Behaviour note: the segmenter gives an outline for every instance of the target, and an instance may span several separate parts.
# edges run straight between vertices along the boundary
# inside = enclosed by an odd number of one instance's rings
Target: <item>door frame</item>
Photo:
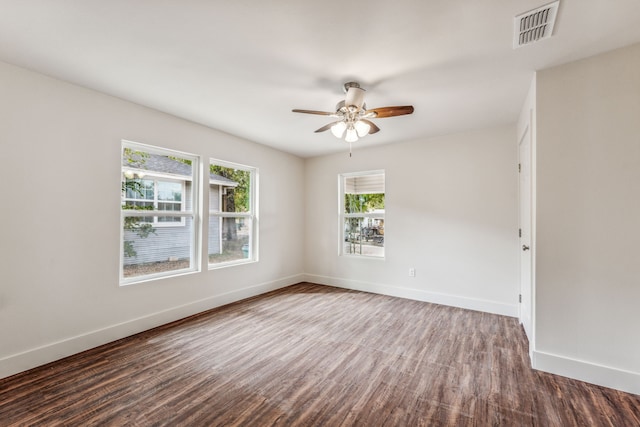
[[[523,243],[520,236],[518,240],[519,262],[520,266],[519,285],[519,292],[521,296],[521,302],[518,307],[518,315],[520,323],[522,324],[529,341],[529,355],[532,356],[534,350],[535,336],[535,235],[535,193],[535,162],[534,158],[535,152],[534,146],[535,142],[534,111],[530,108],[527,115],[526,113],[525,121],[518,130],[518,158],[519,168],[527,168],[529,177],[528,188],[529,193],[528,210],[528,232],[529,230],[528,242]],[[530,267],[529,278],[528,295],[525,295],[526,291],[526,287],[522,279],[522,257],[527,255],[529,259],[528,263]],[[518,223],[521,230],[523,228],[522,197],[521,182],[522,176],[519,172],[518,177]],[[523,160],[521,154],[521,147],[523,143],[528,143],[528,160],[526,165],[523,165]],[[522,304],[528,304],[529,319],[523,319],[523,313]],[[529,251],[523,251],[522,245],[528,243]]]

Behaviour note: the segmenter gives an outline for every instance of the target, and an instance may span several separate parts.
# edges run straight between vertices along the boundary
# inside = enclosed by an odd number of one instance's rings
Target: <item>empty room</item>
[[[634,0],[393,1],[200,1],[0,0],[0,143],[2,191],[0,257],[0,426],[160,426],[640,426],[640,225],[640,3]]]

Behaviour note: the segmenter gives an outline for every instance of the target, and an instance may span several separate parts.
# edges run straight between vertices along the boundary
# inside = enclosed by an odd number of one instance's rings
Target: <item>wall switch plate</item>
[[[409,277],[415,277],[416,271],[415,273],[415,268],[409,268]]]

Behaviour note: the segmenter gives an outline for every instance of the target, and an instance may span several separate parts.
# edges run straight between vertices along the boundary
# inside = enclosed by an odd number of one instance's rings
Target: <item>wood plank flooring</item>
[[[5,379],[0,381],[0,426],[90,426],[514,426],[640,426],[640,397],[529,369],[526,342],[516,319],[432,304],[317,285],[302,283],[166,325]]]

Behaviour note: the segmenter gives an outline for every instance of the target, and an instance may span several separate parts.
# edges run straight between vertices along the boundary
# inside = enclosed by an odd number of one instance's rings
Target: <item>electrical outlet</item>
[[[416,271],[415,273],[415,268],[411,267],[413,268],[409,268],[409,274],[408,272],[409,277],[415,277]]]

